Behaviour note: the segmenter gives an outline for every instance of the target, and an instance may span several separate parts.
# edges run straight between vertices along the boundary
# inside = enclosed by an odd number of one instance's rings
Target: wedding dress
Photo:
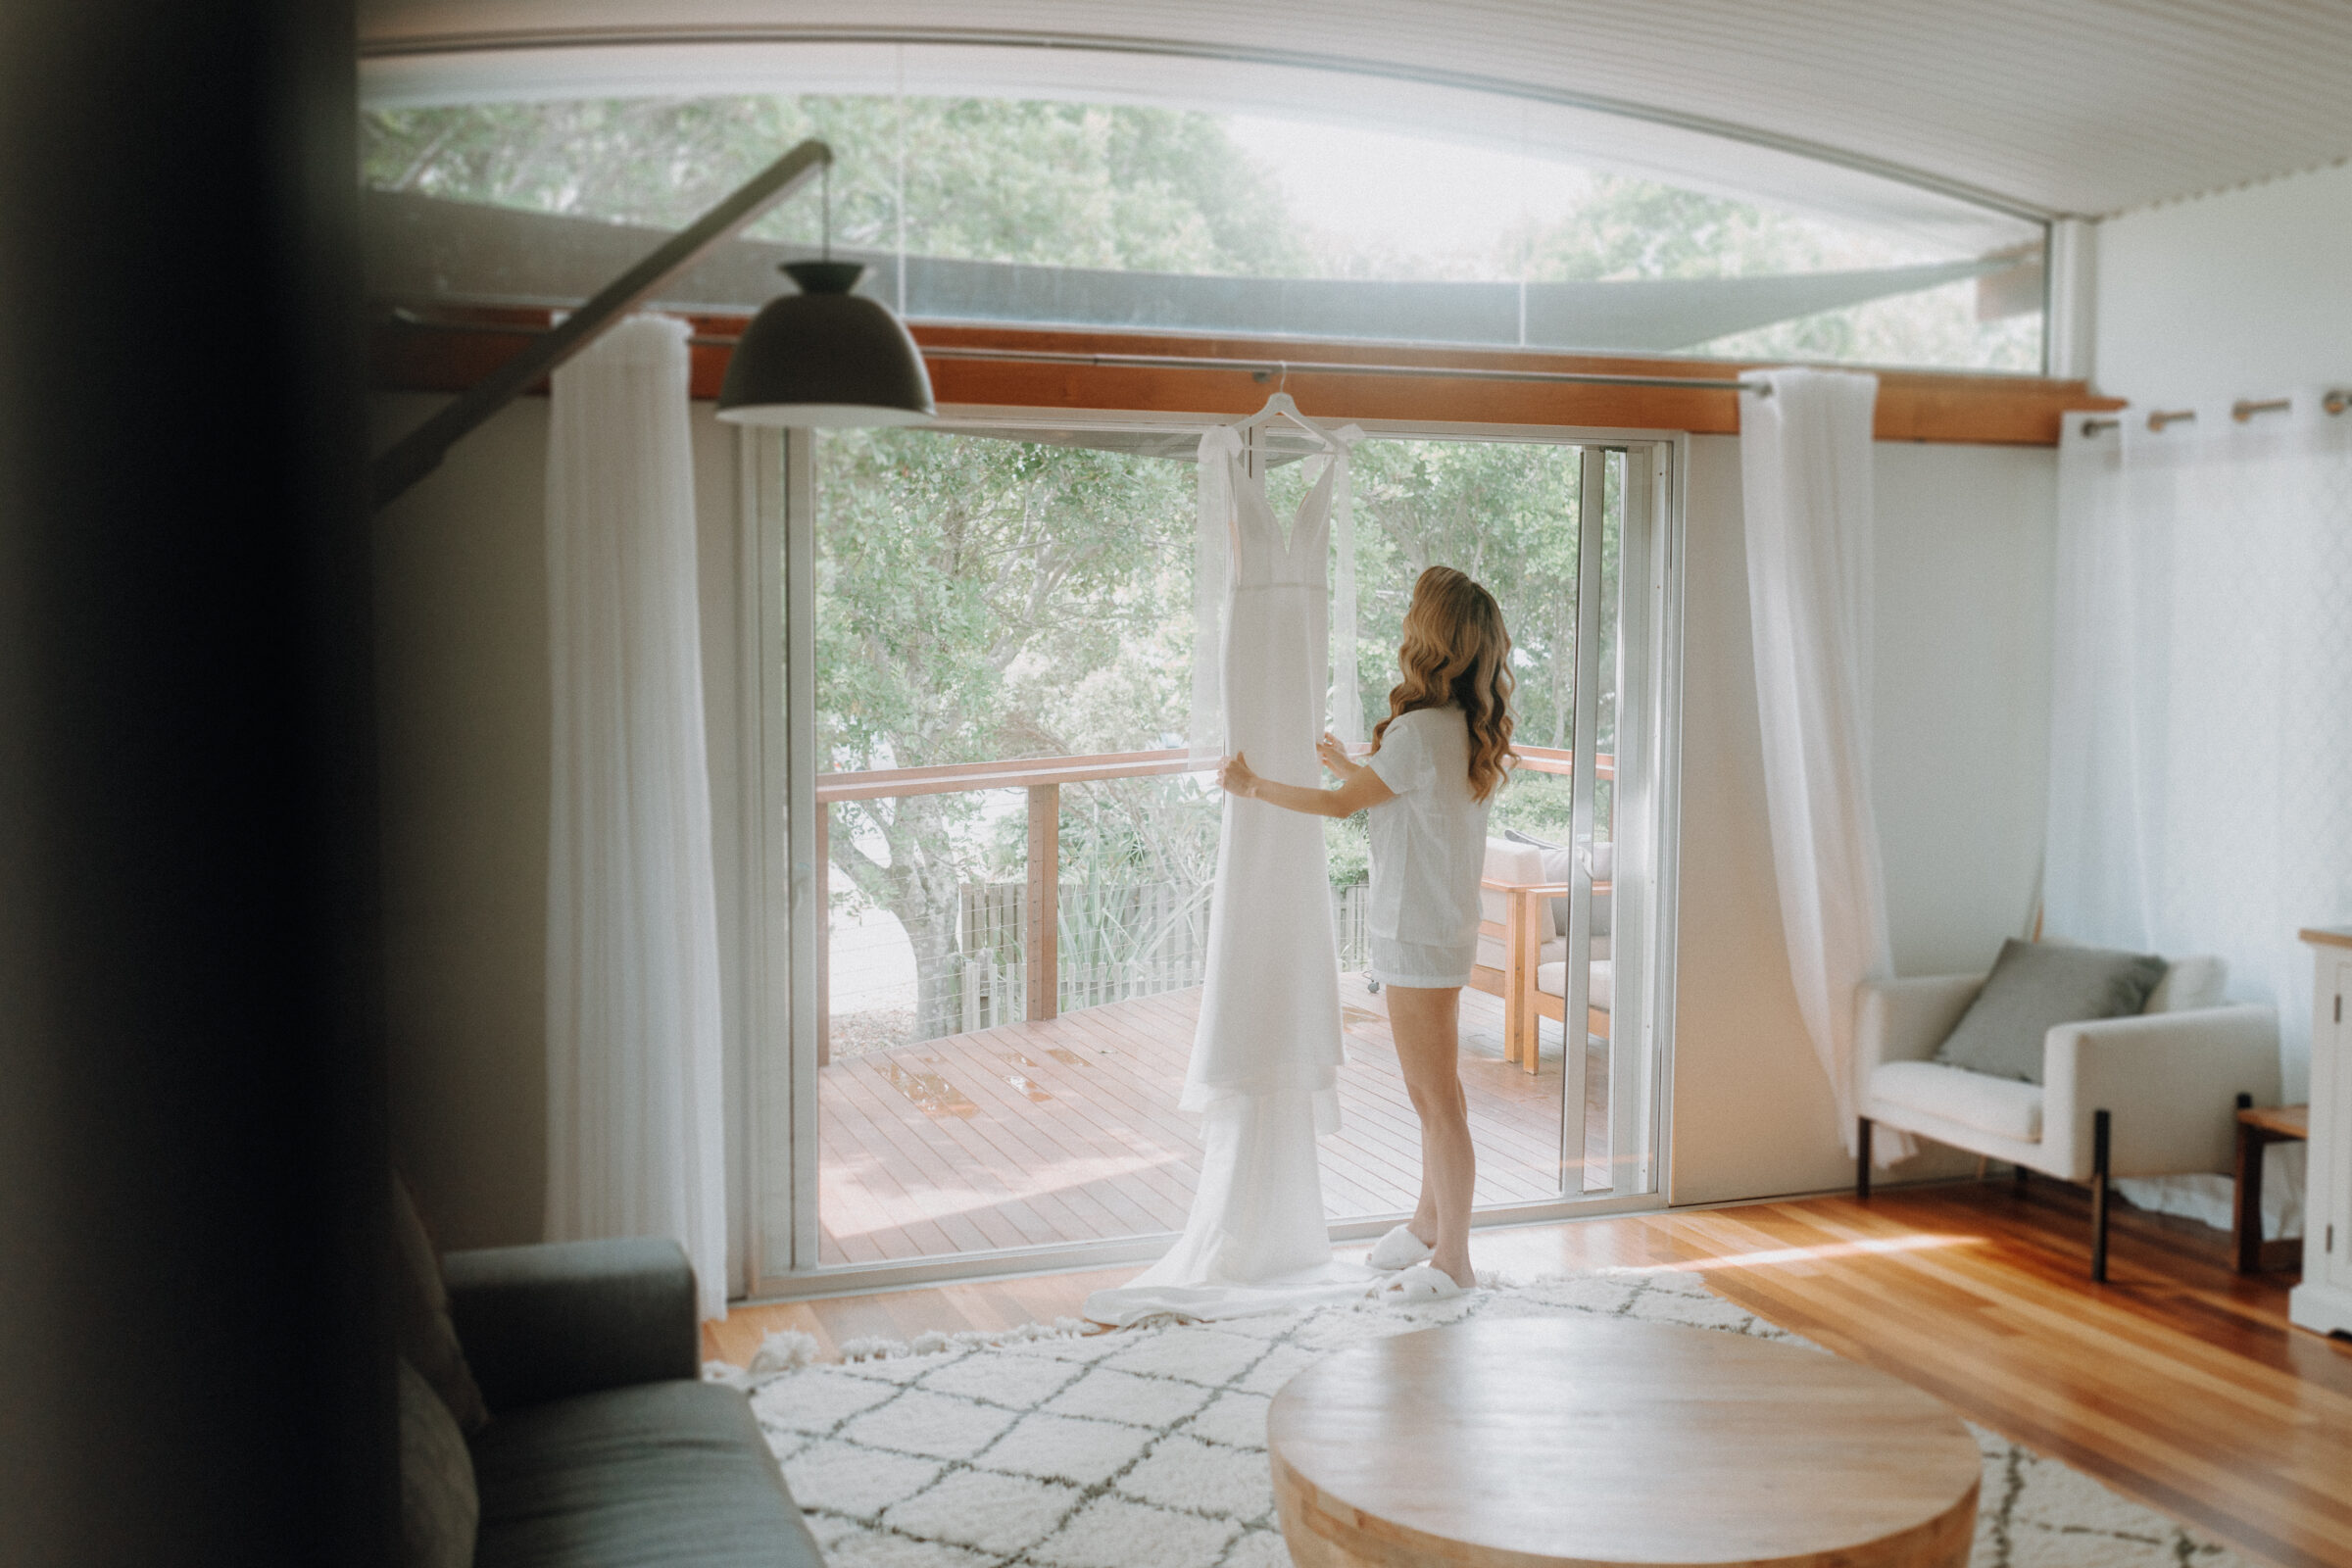
[[[1165,1313],[1202,1319],[1246,1315],[1360,1294],[1375,1277],[1369,1269],[1333,1262],[1321,1198],[1315,1136],[1339,1129],[1336,1071],[1342,1060],[1338,966],[1322,819],[1229,795],[1224,800],[1200,1018],[1181,1106],[1202,1114],[1202,1166],[1185,1232],[1169,1254],[1128,1286],[1092,1294],[1086,1315],[1119,1325]],[[1315,751],[1329,671],[1327,562],[1334,482],[1346,457],[1334,454],[1302,502],[1286,539],[1257,478],[1243,471],[1238,433],[1223,427],[1204,435],[1200,448],[1201,520],[1208,594],[1224,583],[1219,687],[1224,733],[1213,751],[1241,752],[1261,777],[1311,785],[1321,778]]]

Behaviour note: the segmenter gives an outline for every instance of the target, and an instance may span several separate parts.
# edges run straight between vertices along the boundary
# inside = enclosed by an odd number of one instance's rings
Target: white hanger
[[[1333,452],[1340,450],[1340,443],[1332,434],[1300,413],[1295,402],[1287,392],[1277,391],[1270,396],[1264,406],[1256,413],[1234,423],[1232,427],[1245,433],[1256,430],[1278,419],[1283,419],[1302,430]]]
[[[1250,471],[1254,472],[1257,466],[1256,442],[1249,438],[1257,430],[1279,419],[1298,428],[1321,445],[1327,454],[1337,457],[1345,449],[1338,438],[1301,414],[1289,394],[1279,390],[1272,394],[1258,412],[1233,423],[1232,427],[1245,436],[1245,460]]]

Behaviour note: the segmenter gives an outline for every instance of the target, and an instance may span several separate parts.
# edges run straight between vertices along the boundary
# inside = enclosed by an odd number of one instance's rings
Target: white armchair
[[[1858,1123],[1857,1197],[1869,1198],[1872,1127],[1879,1123],[2007,1162],[2017,1168],[2090,1186],[2092,1199],[2092,1279],[2105,1279],[2108,1183],[2116,1177],[2229,1171],[2233,1163],[2236,1095],[2249,1094],[2256,1104],[2276,1104],[2279,1091],[2277,1015],[2270,1006],[2221,1003],[2221,960],[2189,957],[2176,962],[2141,1014],[2055,1026],[2045,1036],[2041,1085],[1977,1074],[1930,1059],[1984,985],[1984,974],[1864,982],[1858,996],[1855,1077]]]

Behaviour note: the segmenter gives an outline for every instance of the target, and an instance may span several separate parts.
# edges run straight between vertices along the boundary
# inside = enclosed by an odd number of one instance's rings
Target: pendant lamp
[[[716,407],[719,418],[744,424],[806,427],[905,425],[927,421],[936,416],[931,387],[919,351],[904,324],[883,304],[851,292],[865,270],[862,264],[828,262],[788,263],[781,269],[800,289],[770,302],[760,311],[735,346]]]
[[[718,418],[742,424],[818,428],[905,425],[928,421],[936,416],[933,395],[921,355],[904,323],[882,303],[854,293],[865,266],[829,259],[829,167],[824,199],[824,260],[782,265],[798,291],[772,300],[759,312],[735,346],[717,403]]]

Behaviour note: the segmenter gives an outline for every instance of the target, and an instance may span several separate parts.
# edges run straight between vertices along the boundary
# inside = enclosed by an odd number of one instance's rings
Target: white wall
[[[2109,220],[2098,226],[2096,375],[2102,390],[2145,406],[2171,407],[2273,392],[2309,384],[2352,382],[2352,166],[2343,166],[2199,199],[2169,204]]]
[[[2055,453],[2046,449],[1880,444],[1876,449],[1878,604],[1873,763],[1896,970],[1909,975],[1985,968],[2003,937],[2023,932],[2038,877],[2044,805]],[[1765,809],[1735,437],[1693,439],[1687,522],[1681,884],[1670,1199],[1682,1203],[1825,1190],[1852,1180],[1824,1076],[1802,1028],[1787,967]],[[1913,1161],[1893,1178],[1951,1173],[1960,1163],[1948,1151]]]
[[[1902,974],[1957,973],[1987,968],[2002,936],[2026,934],[2039,880],[2045,817],[2057,464],[2052,450],[1884,443],[1875,448],[1878,509],[1873,783],[1885,861],[1894,966]]]
[[[544,921],[548,732],[543,518],[546,403],[528,398],[504,413],[377,522],[382,722],[394,1144],[446,1246],[503,1245],[539,1236],[544,1187]],[[2053,455],[2042,450],[1881,444],[1876,780],[1898,968],[1915,974],[1979,966],[2027,918],[2040,845]],[[1819,1190],[1850,1179],[1825,1086],[1798,1020],[1782,944],[1762,795],[1735,438],[1693,441],[1687,568],[1684,797],[1673,1200],[1686,1202]],[[732,434],[697,404],[698,511],[702,514],[706,662],[722,901],[734,898],[731,735],[735,485]],[[433,399],[386,396],[376,410],[386,433],[423,416]]]
[[[550,731],[546,587],[542,528],[547,402],[534,397],[514,405],[454,449],[445,466],[376,518],[377,664],[384,826],[384,909],[392,1147],[442,1245],[457,1248],[536,1241],[541,1233],[545,1160],[544,955]],[[418,420],[439,399],[377,398],[377,428],[387,436]]]
[[[377,661],[383,789],[386,976],[393,1151],[444,1248],[509,1245],[540,1239],[545,1188],[545,931],[550,739],[544,508],[548,401],[525,397],[462,442],[440,468],[375,520]],[[696,403],[693,425],[701,561],[705,691],[712,779],[717,890],[722,911],[739,896],[733,730],[736,470],[734,432]],[[378,396],[372,406],[379,443],[419,421],[442,400],[424,396]],[[722,979],[735,973],[735,954],[722,948]]]
[[[2317,385],[2352,389],[2352,163],[2113,218],[2099,225],[2096,293],[2098,381],[2102,390],[2145,408],[2207,406]],[[2308,1066],[2296,1026],[2290,1021],[2282,1043],[2288,1091],[2294,1093]],[[2291,1019],[2301,1004],[2290,992],[2284,1005]],[[2308,917],[2324,919],[2333,912],[2322,906]],[[2287,944],[2291,927],[2277,935]]]

